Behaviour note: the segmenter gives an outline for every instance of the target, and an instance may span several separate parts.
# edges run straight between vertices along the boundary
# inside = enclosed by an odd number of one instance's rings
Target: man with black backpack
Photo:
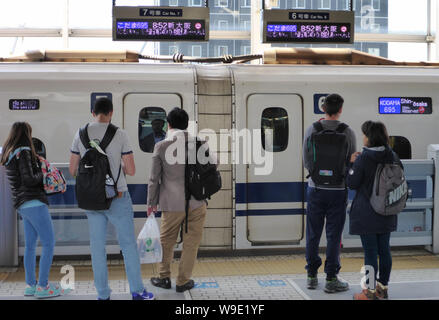
[[[112,223],[116,229],[125,264],[125,268],[133,300],[154,300],[154,295],[145,289],[141,276],[140,262],[134,230],[134,216],[131,199],[124,174],[135,175],[135,166],[133,152],[127,135],[124,130],[118,128],[111,123],[113,112],[112,101],[106,98],[101,98],[96,101],[93,110],[94,122],[88,124],[76,133],[71,149],[71,157],[69,170],[72,176],[76,176],[76,195],[79,207],[85,209],[89,225],[90,245],[95,286],[98,294],[98,300],[110,300],[111,290],[108,285],[108,275],[106,255],[106,234],[108,221]]]
[[[318,285],[317,273],[322,261],[318,254],[321,235],[326,221],[326,236],[327,242],[325,267],[326,279],[325,292],[330,293],[345,291],[349,289],[348,284],[339,280],[337,275],[341,267],[339,258],[341,243],[341,238],[345,222],[347,201],[347,190],[345,182],[347,167],[350,157],[356,151],[356,141],[354,132],[345,124],[339,121],[344,101],[340,95],[332,94],[326,97],[323,106],[325,113],[325,118],[309,127],[305,133],[303,149],[304,164],[309,173],[307,200],[306,238],[307,282],[308,289],[316,289]]]
[[[209,152],[206,143],[195,143],[195,138],[189,135],[187,131],[189,116],[183,109],[175,108],[167,115],[168,131],[165,139],[155,144],[148,187],[147,212],[148,216],[153,212],[157,212],[157,206],[160,205],[161,215],[160,241],[162,245],[163,259],[159,266],[159,277],[151,277],[151,282],[154,286],[167,289],[171,289],[171,264],[178,235],[181,229],[183,245],[176,283],[176,292],[182,292],[194,288],[194,282],[191,277],[202,235],[207,207],[207,199],[221,188],[221,179],[216,164],[216,160]],[[193,151],[198,151],[196,156],[204,159],[195,158]],[[206,160],[201,163],[197,160]]]

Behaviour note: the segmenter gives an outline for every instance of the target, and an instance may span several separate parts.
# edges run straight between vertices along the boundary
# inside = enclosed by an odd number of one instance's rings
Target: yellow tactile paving
[[[202,259],[196,262],[193,273],[193,277],[206,277],[225,276],[248,275],[285,274],[302,274],[306,272],[304,268],[306,262],[303,257],[298,258],[284,259],[265,257],[262,259],[230,259],[226,258],[222,259],[205,261]],[[439,268],[439,256],[429,255],[415,255],[411,256],[393,256],[393,269],[397,270],[422,269],[430,269]],[[364,263],[363,257],[357,257],[353,258],[341,258],[342,272],[359,272]],[[76,265],[75,268],[75,277],[77,281],[88,281],[93,279],[93,274],[91,265]],[[108,267],[110,280],[126,280],[125,268],[123,264],[115,265],[111,263]],[[0,280],[7,282],[24,282],[25,276],[22,265],[16,272],[8,273],[0,273]],[[152,276],[158,276],[158,264],[143,264],[141,267],[143,279],[148,279]],[[59,281],[64,274],[60,274],[61,266],[53,266],[50,275],[50,281]],[[171,264],[171,269],[172,277],[176,276],[178,272],[178,259]],[[323,266],[321,266],[319,272],[323,272]],[[323,254],[321,257],[324,262],[325,257]]]

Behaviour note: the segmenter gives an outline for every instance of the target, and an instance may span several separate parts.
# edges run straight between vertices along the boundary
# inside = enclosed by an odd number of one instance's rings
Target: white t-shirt
[[[125,175],[121,167],[121,159],[123,155],[129,154],[133,153],[131,145],[128,136],[124,130],[119,128],[105,151],[108,157],[112,174],[115,181],[119,175],[119,178],[117,188],[119,192],[123,192],[128,191]],[[94,122],[89,124],[88,131],[89,138],[99,143],[103,139],[109,123]],[[70,152],[83,156],[86,150],[81,141],[79,135],[79,128],[75,135]],[[118,174],[120,169],[120,175]]]

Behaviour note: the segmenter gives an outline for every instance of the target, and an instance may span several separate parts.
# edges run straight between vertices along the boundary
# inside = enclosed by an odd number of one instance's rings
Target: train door
[[[303,106],[301,97],[293,94],[252,94],[247,101],[247,126],[253,132],[252,137],[254,150],[260,149],[266,152],[265,161],[272,161],[271,172],[256,171],[262,167],[253,161],[247,167],[247,238],[253,245],[274,244],[287,244],[296,243],[302,239],[303,235],[304,192],[303,187],[302,147],[303,131]],[[260,129],[259,138],[253,129]],[[272,139],[264,139],[267,134],[271,134]],[[271,154],[273,160],[269,160]]]
[[[134,206],[135,216],[139,216],[139,212],[143,217],[146,210],[147,184],[150,172],[152,155],[155,143],[164,139],[167,131],[166,115],[175,107],[182,107],[182,100],[180,96],[176,94],[160,94],[138,93],[132,93],[125,96],[123,107],[123,127],[126,131],[130,139],[132,145],[136,167],[136,172],[135,176],[127,176],[128,185]],[[140,232],[141,225],[136,224],[136,232]]]

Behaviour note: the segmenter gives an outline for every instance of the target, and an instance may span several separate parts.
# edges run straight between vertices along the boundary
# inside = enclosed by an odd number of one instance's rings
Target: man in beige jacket
[[[151,277],[151,282],[154,286],[167,289],[171,289],[171,271],[170,267],[173,257],[174,249],[182,223],[186,223],[185,217],[185,136],[188,137],[187,130],[189,117],[185,111],[176,107],[167,115],[168,129],[166,138],[155,145],[153,154],[151,171],[148,186],[147,212],[148,216],[157,210],[158,203],[162,212],[160,236],[163,253],[163,258],[159,268],[159,277]],[[183,246],[176,284],[176,292],[183,292],[194,287],[194,282],[191,277],[203,231],[207,207],[205,201],[197,201],[192,196],[189,202],[188,226],[187,233],[183,232]]]

